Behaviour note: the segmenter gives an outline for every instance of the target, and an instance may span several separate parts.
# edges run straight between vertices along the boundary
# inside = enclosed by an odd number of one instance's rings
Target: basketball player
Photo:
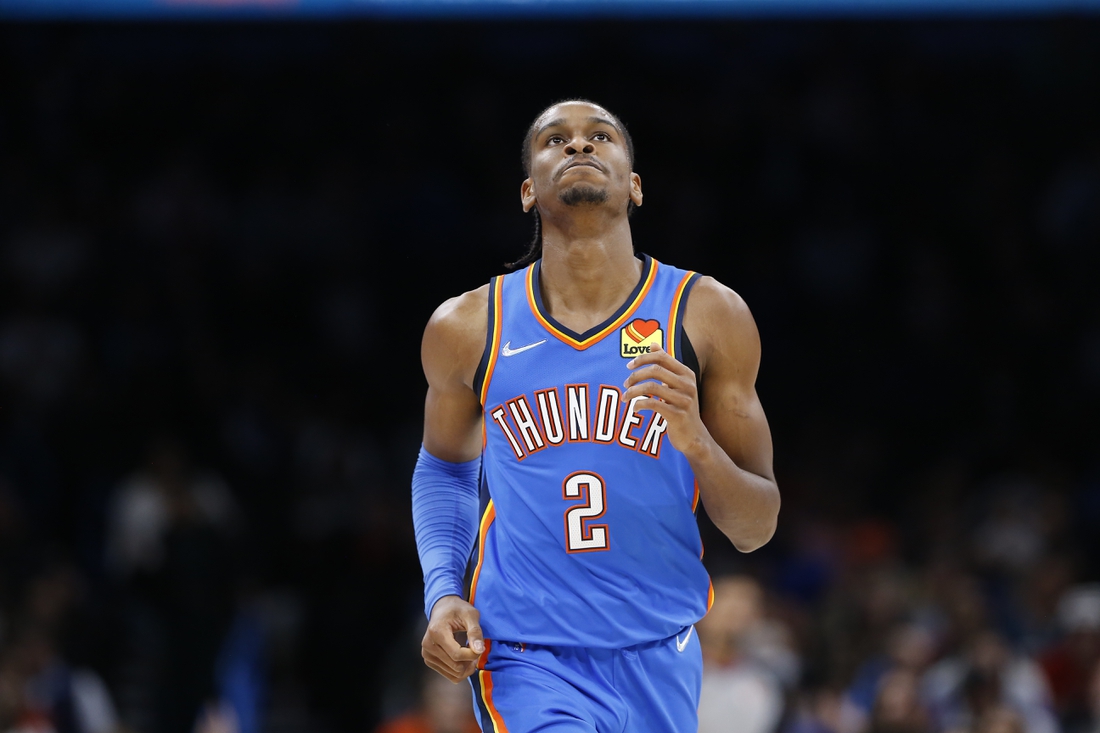
[[[484,733],[545,731],[553,733],[694,733],[702,666],[693,624],[707,612],[712,596],[694,511],[700,499],[709,516],[740,551],[751,552],[774,534],[780,500],[773,474],[771,435],[754,386],[760,355],[759,336],[748,308],[737,294],[713,280],[634,253],[627,214],[642,203],[641,179],[633,170],[633,146],[624,125],[606,109],[587,101],[554,104],[537,117],[524,144],[523,208],[536,216],[536,240],[518,270],[440,305],[426,328],[421,354],[428,383],[423,444],[413,479],[413,512],[425,581],[425,610],[430,620],[421,648],[426,664],[454,683],[471,676],[478,716]],[[687,130],[674,141],[688,152],[700,133]],[[471,558],[470,587],[463,586]]]

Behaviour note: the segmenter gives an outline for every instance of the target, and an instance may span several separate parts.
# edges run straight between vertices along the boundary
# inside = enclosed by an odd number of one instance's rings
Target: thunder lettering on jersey
[[[630,360],[657,344],[683,362],[682,312],[697,275],[642,256],[642,275],[632,294],[610,319],[582,334],[568,330],[545,313],[539,287],[540,260],[523,270],[491,280],[487,345],[474,382],[484,409],[484,444],[482,466],[482,514],[470,583],[470,600],[479,610],[486,638],[538,644],[620,648],[668,637],[700,619],[709,608],[712,587],[701,562],[702,547],[695,516],[698,494],[689,461],[669,442],[665,418],[650,410],[639,410],[621,398]]]

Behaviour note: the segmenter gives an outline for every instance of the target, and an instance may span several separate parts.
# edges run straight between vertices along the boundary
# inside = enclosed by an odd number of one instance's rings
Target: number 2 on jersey
[[[609,548],[609,532],[606,524],[590,524],[589,522],[602,516],[606,512],[605,495],[605,484],[599,475],[589,471],[578,471],[567,476],[563,483],[563,500],[583,499],[584,503],[572,507],[564,513],[567,552],[572,553],[605,550]]]

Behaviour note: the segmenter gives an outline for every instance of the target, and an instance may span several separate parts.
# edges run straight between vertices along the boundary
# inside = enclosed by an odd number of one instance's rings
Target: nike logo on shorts
[[[510,340],[503,346],[501,354],[505,357],[509,357],[536,347],[546,342],[546,338],[537,342],[533,343],[514,349],[510,349]]]
[[[691,637],[694,627],[692,625],[689,629],[682,642],[681,641],[679,635],[676,636],[676,641],[677,651],[682,653],[686,647]]]

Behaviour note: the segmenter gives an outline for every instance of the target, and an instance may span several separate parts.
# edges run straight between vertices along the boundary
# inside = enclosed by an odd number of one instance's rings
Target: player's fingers
[[[671,371],[661,364],[652,364],[635,369],[628,377],[624,384],[625,388],[646,380],[654,380],[664,383],[673,384],[678,388],[687,390],[695,388],[694,381],[689,382],[684,376]]]
[[[477,665],[474,663],[467,663],[462,665],[456,669],[436,663],[440,668],[440,673],[447,677],[451,681],[456,683],[467,678],[477,670]]]
[[[465,664],[473,660],[467,659],[457,659],[452,650],[433,641],[422,645],[422,652],[426,658],[430,656],[447,665],[457,672],[461,670]],[[454,648],[461,651],[463,648],[454,643]]]
[[[430,631],[432,642],[441,649],[444,654],[451,659],[458,662],[467,662],[476,661],[481,653],[470,648],[460,645],[454,637],[454,632],[441,630]],[[477,627],[480,635],[480,627]]]
[[[658,346],[651,346],[649,351],[638,356],[629,361],[626,366],[631,369],[635,369],[640,366],[653,363],[659,363],[675,373],[682,374],[686,372],[691,372],[690,368],[678,361]]]
[[[475,653],[480,655],[485,649],[485,645],[483,632],[476,619],[471,619],[467,629],[467,634],[468,648]]]
[[[451,636],[450,643],[438,644],[437,647],[441,655],[445,656],[452,663],[459,667],[467,663],[476,662],[480,654],[469,648],[459,645]]]
[[[422,655],[426,663],[435,668],[441,668],[447,670],[448,674],[458,677],[465,674],[470,661],[461,661],[453,659],[449,653],[438,645],[432,644],[422,646]]]
[[[646,376],[634,377],[641,372],[653,375],[647,378],[656,378],[666,382],[672,382],[685,389],[696,388],[697,380],[695,374],[692,370],[666,354],[662,354],[649,361],[641,361],[642,356],[627,365],[633,370],[628,378],[645,379]]]
[[[455,638],[455,632],[452,628],[451,624],[430,624],[428,631],[428,639],[435,645],[439,647],[449,656],[453,656],[453,653],[462,648],[458,641]]]
[[[451,627],[454,631],[463,633],[466,646],[445,644],[445,647],[452,658],[467,661],[477,658],[485,649],[484,635],[479,623],[480,613],[473,605],[464,604],[455,611],[451,619]],[[463,654],[456,651],[461,649]]]
[[[662,385],[656,382],[645,382],[647,383],[633,385],[624,391],[621,398],[622,402],[627,403],[637,397],[643,397],[656,395],[657,391]],[[635,412],[643,408],[641,402],[638,402],[633,404]]]
[[[645,396],[660,398],[663,402],[676,407],[684,408],[691,398],[686,395],[681,391],[673,389],[669,385],[652,382],[646,382],[629,388],[623,394],[622,400],[628,402],[636,397]],[[643,400],[635,403],[635,411],[643,409],[653,409],[645,407]]]
[[[456,650],[452,650],[448,652],[451,658],[457,662],[463,663],[476,662],[481,654],[468,647],[459,646]]]
[[[452,682],[456,682],[456,675],[446,668],[434,660],[425,657],[424,661],[426,666],[447,679]]]
[[[458,673],[461,669],[462,665],[456,662],[437,645],[433,644],[427,644],[422,646],[422,656],[427,664],[447,669],[450,673]]]
[[[425,662],[428,667],[442,676],[451,682],[457,684],[467,677],[470,673],[457,673],[433,660],[426,660]]]
[[[650,398],[646,398],[636,402],[636,410],[652,410],[656,413],[660,413],[662,409],[667,409],[667,405],[656,399]]]
[[[471,662],[460,663],[443,656],[425,656],[425,663],[430,667],[446,677],[451,681],[456,683],[468,677],[477,670],[477,662]]]

